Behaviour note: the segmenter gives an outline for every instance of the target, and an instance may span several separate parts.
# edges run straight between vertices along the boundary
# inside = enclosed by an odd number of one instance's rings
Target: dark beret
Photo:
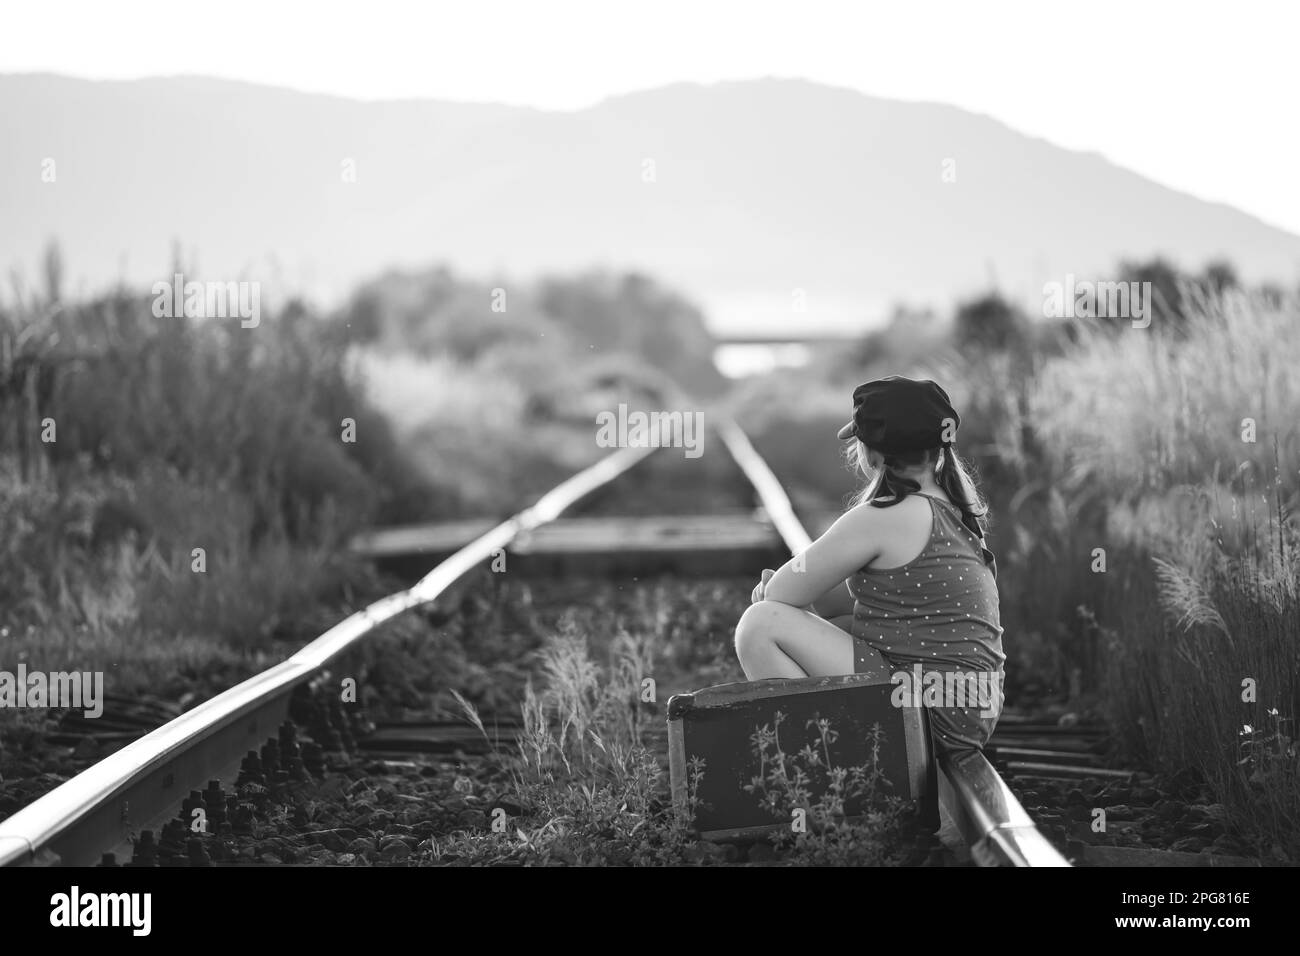
[[[856,437],[869,447],[885,454],[926,450],[953,443],[960,419],[947,394],[938,384],[929,380],[913,380],[898,375],[858,385],[853,394],[853,419],[839,430],[840,439]]]

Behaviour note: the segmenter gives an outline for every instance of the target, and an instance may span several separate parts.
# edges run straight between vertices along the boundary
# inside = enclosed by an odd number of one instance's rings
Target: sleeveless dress
[[[937,750],[980,749],[987,741],[1001,712],[1004,665],[995,563],[981,540],[963,523],[961,510],[948,502],[916,492],[930,502],[933,523],[927,545],[913,561],[893,569],[862,568],[845,582],[855,600],[851,632],[854,639],[855,673],[875,673],[894,680],[896,700],[928,706],[932,735]]]

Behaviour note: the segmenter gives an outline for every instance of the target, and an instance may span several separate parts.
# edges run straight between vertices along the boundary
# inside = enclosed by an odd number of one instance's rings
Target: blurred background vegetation
[[[685,394],[717,394],[725,384],[711,363],[711,340],[698,309],[642,275],[599,273],[520,284],[471,282],[439,267],[420,274],[387,274],[363,286],[336,313],[320,314],[291,301],[250,329],[231,319],[155,318],[150,295],[123,288],[85,302],[64,299],[59,249],[51,246],[38,289],[15,287],[0,311],[0,644],[5,665],[116,671],[109,684],[125,694],[144,687],[165,693],[229,680],[319,633],[355,604],[358,589],[374,597],[383,585],[345,553],[349,537],[370,526],[471,516],[505,516],[606,452],[591,440],[595,413],[624,401],[641,408],[681,407]],[[207,567],[202,576],[191,569],[199,547]]]
[[[1170,771],[1193,768],[1219,801],[1300,858],[1295,718],[1300,698],[1300,428],[1300,337],[1295,297],[1274,288],[1243,290],[1226,262],[1187,276],[1163,261],[1122,264],[1119,279],[1152,282],[1160,297],[1150,329],[1118,318],[1051,320],[1028,316],[994,290],[945,315],[900,304],[888,325],[798,367],[728,383],[712,367],[713,342],[699,309],[646,276],[600,272],[521,283],[467,279],[442,268],[376,277],[332,315],[291,302],[250,330],[231,320],[154,319],[148,295],[123,289],[85,302],[64,300],[58,251],[49,251],[41,289],[16,288],[0,310],[0,644],[4,666],[113,670],[112,687],[163,691],[237,675],[318,634],[380,584],[345,553],[348,537],[371,525],[509,513],[603,453],[591,440],[594,414],[623,402],[642,408],[718,407],[736,415],[805,511],[840,507],[854,484],[833,437],[858,382],[890,373],[935,378],[964,414],[959,446],[974,462],[992,509],[991,545],[998,555],[1011,688],[1024,699],[1107,716],[1128,759]],[[206,574],[191,572],[194,548],[206,552]],[[341,440],[345,418],[356,422],[354,443]],[[40,440],[51,422],[58,440]]]

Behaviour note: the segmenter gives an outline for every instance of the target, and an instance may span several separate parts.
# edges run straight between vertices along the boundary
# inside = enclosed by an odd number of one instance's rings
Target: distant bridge
[[[859,341],[859,337],[833,334],[756,333],[752,334],[721,334],[714,337],[713,363],[728,378],[738,378],[766,372],[781,367],[797,367],[805,365],[818,353],[829,348],[849,349]]]
[[[717,346],[766,346],[773,347],[799,345],[811,347],[845,345],[860,341],[861,335],[821,333],[806,334],[790,333],[783,334],[769,333],[755,333],[753,334],[714,334],[714,340]]]

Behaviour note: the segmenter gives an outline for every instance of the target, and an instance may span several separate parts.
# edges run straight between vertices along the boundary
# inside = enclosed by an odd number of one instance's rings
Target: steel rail
[[[939,802],[971,850],[972,859],[979,865],[1007,865],[1019,867],[1070,866],[1068,862],[1036,827],[1028,814],[982,752],[970,751],[938,758]],[[726,419],[718,428],[728,449],[755,488],[763,507],[792,554],[801,552],[812,542],[779,481],[736,423]]]
[[[787,495],[777,478],[738,425],[732,419],[723,419],[718,423],[717,428],[728,450],[754,488],[766,513],[791,554],[799,554],[813,542],[797,516]]]
[[[385,597],[348,617],[283,661],[208,700],[108,756],[0,822],[0,865],[47,864],[91,865],[104,849],[123,845],[135,831],[163,818],[189,793],[189,782],[231,773],[243,755],[274,734],[287,715],[290,693],[379,626],[407,610],[435,601],[447,588],[510,544],[516,537],[556,518],[574,503],[622,474],[653,451],[653,447],[620,449],[561,483],[528,508],[495,527],[436,566],[410,589]]]

